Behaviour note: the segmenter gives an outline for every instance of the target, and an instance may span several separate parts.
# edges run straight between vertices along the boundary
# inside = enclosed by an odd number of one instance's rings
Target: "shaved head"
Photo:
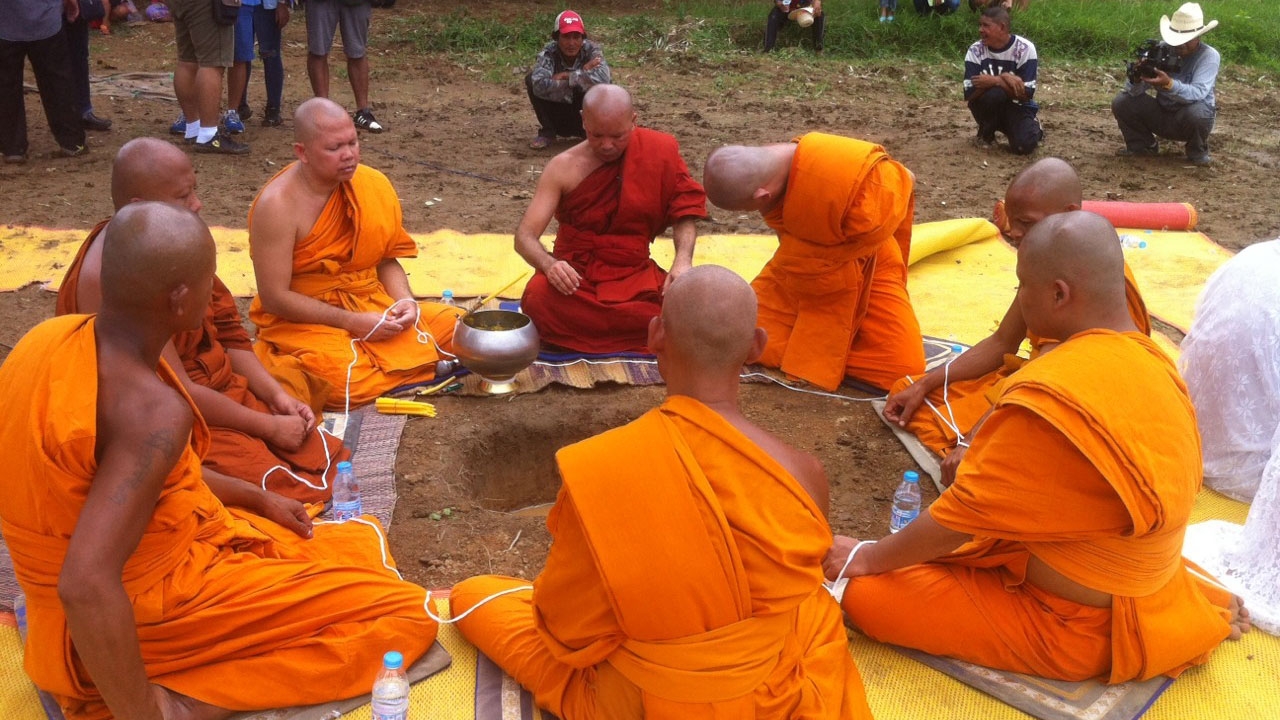
[[[587,91],[583,99],[582,112],[584,117],[589,114],[601,120],[617,117],[629,118],[634,112],[633,103],[630,93],[624,88],[618,85],[608,84],[600,84],[592,87]]]
[[[751,287],[737,274],[721,266],[701,265],[687,270],[672,283],[664,297],[661,316],[667,342],[666,349],[673,359],[688,364],[693,371],[731,372],[736,375],[744,363],[748,361],[757,327],[757,299]]]
[[[1125,295],[1124,262],[1120,242],[1115,230],[1105,218],[1090,212],[1073,211],[1053,215],[1038,223],[1026,234],[1018,253],[1019,301],[1030,330],[1047,337],[1065,339],[1076,332],[1093,327],[1114,327],[1117,323],[1131,326]],[[1056,302],[1066,302],[1065,310],[1047,322],[1044,309]]]
[[[354,131],[354,124],[351,117],[342,106],[326,98],[314,97],[297,106],[294,117],[295,140],[300,143],[309,144],[328,130],[349,127]]]
[[[1080,209],[1082,202],[1082,188],[1078,175],[1069,164],[1058,158],[1044,158],[1032,164],[1019,173],[1010,184],[1005,195],[1005,207],[1010,226],[1010,238],[1016,246],[1022,239],[1029,228],[1050,215]]]
[[[765,146],[725,146],[712,151],[705,162],[703,184],[709,200],[718,207],[730,210],[762,210],[763,199],[775,204],[785,187],[795,146],[792,142]],[[771,192],[770,198],[760,198],[761,189]]]
[[[216,263],[216,247],[207,226],[195,213],[165,203],[144,201],[127,204],[115,214],[103,232],[103,252],[101,278],[103,310],[150,312],[183,287],[199,293],[210,286]]]
[[[154,138],[142,137],[127,142],[117,153],[112,165],[111,192],[113,205],[117,211],[131,202],[141,200],[165,202],[182,206],[195,212],[199,211],[199,202],[195,198],[195,172],[190,160],[186,154],[171,143]]]
[[[625,153],[635,126],[636,115],[629,92],[617,85],[606,84],[594,86],[587,91],[583,100],[582,119],[587,144],[591,152],[600,162],[607,163],[619,160]]]

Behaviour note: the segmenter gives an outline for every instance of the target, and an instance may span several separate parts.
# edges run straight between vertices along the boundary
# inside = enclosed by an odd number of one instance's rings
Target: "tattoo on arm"
[[[126,482],[114,489],[110,498],[116,505],[128,505],[130,496],[144,486],[149,478],[153,477],[157,473],[167,474],[176,461],[179,448],[171,432],[157,430],[151,432],[139,448],[136,458],[137,462]]]

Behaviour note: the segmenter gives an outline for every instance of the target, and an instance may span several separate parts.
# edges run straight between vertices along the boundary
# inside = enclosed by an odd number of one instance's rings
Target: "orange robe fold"
[[[301,447],[293,451],[272,447],[260,439],[231,428],[211,426],[208,452],[203,459],[203,466],[303,502],[326,502],[332,495],[331,483],[337,463],[351,457],[341,440],[313,429]],[[234,371],[228,350],[252,350],[252,343],[243,325],[234,297],[221,280],[215,277],[213,296],[200,328],[175,335],[172,340],[191,381],[214,390],[249,409],[270,415],[272,410],[249,389],[247,378]],[[79,313],[77,293],[85,256],[108,221],[103,221],[96,226],[83,243],[61,281],[55,312],[59,315]],[[327,383],[299,371],[276,378],[289,392],[308,405],[322,404],[328,390]]]
[[[1000,385],[1025,363],[1026,359],[1016,355],[1005,355],[1003,366],[982,376],[949,383],[945,393],[941,387],[930,393],[927,398],[937,411],[923,404],[907,422],[907,428],[927,447],[935,453],[944,457],[956,446],[957,438],[956,432],[949,423],[953,423],[960,433],[968,437],[973,428],[992,407],[999,395]],[[1127,309],[1136,327],[1145,335],[1151,334],[1151,320],[1133,274],[1126,262],[1124,266]],[[1040,354],[1043,346],[1057,341],[1040,338],[1028,333],[1032,360]],[[899,378],[890,389],[890,394],[899,392],[922,377],[918,375]]]
[[[997,668],[1068,680],[1099,677],[1111,683],[1176,674],[1202,662],[1229,633],[1228,594],[1213,582],[1196,578],[1180,555],[1185,529],[1201,480],[1200,450],[1192,406],[1173,364],[1149,338],[1140,334],[1096,330],[1080,333],[1026,365],[1009,380],[990,418],[979,431],[954,484],[928,510],[943,527],[974,536],[974,541],[939,560],[851,581],[842,603],[852,622],[873,638]],[[1032,555],[1072,581],[1113,596],[1110,608],[1076,604],[1025,582],[1026,564]]]
[[[182,694],[228,709],[246,710],[318,703],[367,693],[386,649],[403,650],[408,661],[423,655],[434,639],[437,625],[424,614],[425,590],[397,577],[376,520],[318,525],[313,540],[304,540],[272,522],[224,507],[202,481],[200,459],[210,439],[198,412],[190,441],[165,481],[142,538],[124,566],[122,581],[132,604],[142,658],[150,680]],[[46,321],[27,334],[0,369],[0,388],[11,411],[0,417],[0,441],[17,463],[0,477],[2,528],[20,585],[28,598],[29,630],[24,668],[37,685],[57,698],[69,720],[101,720],[111,716],[75,652],[56,588],[69,542],[96,472],[98,379],[95,322],[91,316],[69,315]],[[160,378],[181,394],[180,382],[162,361]]]
[[[681,218],[706,218],[705,193],[699,183],[690,176],[674,137],[647,128],[635,128],[623,159],[600,166],[563,197],[556,211],[558,229],[552,255],[569,263],[582,278],[576,293],[567,296],[554,289],[540,271],[528,283],[522,299],[522,311],[531,316],[544,342],[582,352],[603,353],[646,350],[648,322],[659,313],[667,273],[650,258],[650,245],[655,237]]]
[[[901,376],[924,371],[922,336],[906,288],[914,200],[913,179],[909,171],[872,143],[813,132],[800,138],[791,167],[783,202],[764,218],[779,236],[779,249],[752,283],[759,300],[759,323],[770,335],[761,362],[831,391],[838,387],[846,375],[884,389]]]
[[[783,467],[709,407],[678,395],[631,424],[561,450],[557,457],[564,485],[547,523],[555,540],[532,594],[509,595],[482,606],[458,624],[465,636],[533,692],[538,703],[566,720],[585,718],[870,718],[861,679],[849,653],[838,607],[822,586],[821,560],[830,544],[830,527],[811,497]],[[481,576],[459,584],[452,593],[455,617],[495,590],[517,586],[521,581]]]
[[[327,325],[294,322],[267,312],[257,296],[251,303],[250,318],[259,328],[255,351],[268,368],[300,368],[329,382],[334,388],[325,405],[329,409],[345,409],[348,391],[351,405],[364,404],[397,387],[428,382],[434,378],[436,362],[442,357],[438,350],[451,351],[454,328],[461,309],[436,303],[419,302],[420,317],[416,330],[430,334],[429,341],[411,328],[389,339],[372,342],[355,339],[345,330]],[[377,276],[378,267],[384,260],[417,256],[417,244],[402,226],[401,205],[389,180],[379,171],[360,164],[351,180],[337,187],[307,236],[294,244],[291,290],[348,311],[384,313],[394,302]]]

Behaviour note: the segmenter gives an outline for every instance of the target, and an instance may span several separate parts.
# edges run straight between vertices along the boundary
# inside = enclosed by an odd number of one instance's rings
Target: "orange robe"
[[[1193,577],[1181,556],[1184,533],[1201,480],[1200,449],[1192,405],[1171,360],[1144,334],[1094,330],[1080,333],[1026,365],[1009,380],[992,414],[977,435],[954,484],[927,511],[940,525],[975,537],[972,542],[938,560],[850,581],[842,604],[852,622],[874,639],[1002,669],[1067,680],[1099,677],[1111,683],[1176,674],[1203,661],[1229,633],[1226,591]],[[1111,607],[1091,607],[1072,602],[1024,582],[1031,555],[1073,581],[1113,596]]]
[[[231,428],[210,426],[210,448],[204,458],[204,466],[227,475],[261,486],[270,491],[305,502],[326,502],[332,495],[331,485],[337,463],[351,456],[340,440],[314,429],[299,449],[290,451],[269,446],[262,440]],[[243,324],[233,296],[220,279],[215,277],[213,297],[200,328],[174,335],[173,342],[187,374],[193,382],[216,391],[254,411],[271,415],[271,409],[248,388],[248,379],[234,371],[228,350],[252,350],[252,344]],[[89,234],[66,272],[59,290],[56,308],[57,315],[77,313],[79,280],[85,256],[107,223],[103,221]],[[291,373],[292,377],[280,378],[284,387],[304,402],[322,401],[328,384],[302,373]]]
[[[931,410],[928,405],[922,405],[907,423],[907,428],[927,447],[944,458],[957,444],[956,432],[947,424],[951,421],[967,438],[973,428],[990,409],[998,396],[1000,385],[1027,361],[1021,356],[1006,354],[1003,366],[982,376],[949,383],[945,396],[941,386],[926,397],[938,411]],[[1126,262],[1124,269],[1127,307],[1133,322],[1144,335],[1151,335],[1150,317],[1132,272]],[[1044,345],[1055,341],[1037,337],[1029,333],[1028,337],[1031,347],[1030,358],[1038,357]],[[890,394],[901,391],[922,376],[901,377],[890,389]]]
[[[752,284],[759,298],[759,323],[770,335],[761,362],[831,391],[847,376],[886,389],[896,378],[924,371],[923,340],[906,287],[914,199],[913,180],[909,171],[873,143],[812,132],[799,139],[782,203],[764,218],[779,235],[780,247]]]
[[[245,710],[318,703],[368,693],[384,652],[398,648],[410,662],[424,654],[436,635],[436,625],[424,613],[425,590],[398,578],[384,554],[377,520],[319,525],[309,542],[272,522],[222,506],[201,478],[201,456],[208,444],[208,430],[197,414],[191,440],[165,481],[146,530],[123,570],[123,585],[132,603],[142,658],[150,681],[218,707]],[[100,720],[111,716],[76,654],[56,588],[67,548],[96,471],[98,370],[94,317],[73,314],[46,321],[27,334],[0,369],[0,388],[9,410],[0,417],[0,443],[16,462],[0,478],[0,524],[28,605],[29,633],[24,667],[36,685],[57,697],[69,720]],[[181,384],[162,361],[158,373],[179,394]]]
[[[564,485],[547,523],[555,541],[533,591],[504,596],[481,606],[458,624],[465,636],[534,694],[537,703],[565,720],[589,718],[871,718],[861,680],[850,654],[838,607],[822,586],[821,560],[830,544],[830,527],[812,498],[781,465],[710,408],[690,398],[677,395],[633,423],[559,451],[557,458]],[[482,575],[459,584],[452,592],[452,610],[456,618],[494,591],[519,586],[523,581]]]
[[[649,256],[652,239],[681,218],[706,218],[705,191],[690,175],[673,136],[644,128],[635,128],[623,158],[596,169],[563,197],[556,211],[558,228],[552,256],[568,262],[582,278],[578,289],[567,297],[552,287],[543,272],[537,272],[527,285],[522,300],[522,311],[531,316],[544,342],[582,352],[603,353],[646,350],[648,324],[660,312],[666,273]]]
[[[388,179],[378,171],[360,164],[351,180],[337,187],[307,236],[294,244],[291,290],[348,311],[384,313],[394,302],[378,278],[377,268],[384,260],[418,255],[416,243],[403,228],[400,203]],[[428,382],[434,378],[436,362],[442,357],[437,348],[450,352],[456,319],[463,311],[449,305],[421,302],[418,330],[430,333],[431,341],[424,342],[412,328],[386,340],[371,342],[355,339],[345,330],[328,325],[294,322],[267,312],[257,296],[251,303],[250,318],[260,329],[254,349],[267,368],[300,368],[327,381],[334,387],[325,407],[344,410],[349,377],[349,398],[352,406],[369,402],[398,387]],[[354,367],[352,341],[356,340]]]

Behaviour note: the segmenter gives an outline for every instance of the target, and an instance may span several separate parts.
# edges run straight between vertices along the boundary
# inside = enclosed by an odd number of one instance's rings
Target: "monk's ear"
[[[301,142],[295,142],[293,145],[293,151],[296,158],[300,161],[305,163],[306,161],[305,154],[306,156],[305,147]]]
[[[756,209],[767,207],[773,201],[773,194],[768,188],[760,187],[755,190],[752,195],[752,207]]]
[[[187,311],[186,307],[191,291],[190,287],[185,283],[181,283],[169,291],[168,298],[169,312],[173,317],[178,318],[185,316]]]
[[[649,322],[647,334],[647,345],[650,352],[656,355],[665,348],[665,330],[662,323],[662,317],[659,315],[653,317]]]
[[[763,328],[757,327],[754,332],[752,343],[746,359],[745,364],[751,364],[757,362],[764,352],[768,339],[767,331]]]
[[[1061,308],[1072,301],[1072,294],[1070,285],[1065,281],[1061,279],[1056,279],[1053,283],[1053,300],[1055,308]]]

